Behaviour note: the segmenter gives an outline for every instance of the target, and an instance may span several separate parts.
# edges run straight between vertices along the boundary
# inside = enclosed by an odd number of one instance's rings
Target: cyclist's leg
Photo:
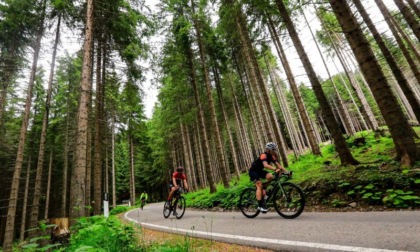
[[[263,194],[263,185],[261,179],[261,178],[265,178],[266,174],[267,173],[263,170],[261,170],[255,171],[254,169],[251,169],[250,168],[249,173],[251,179],[254,183],[256,187],[256,198],[258,202],[258,209],[262,211],[263,213],[267,211],[266,210],[264,207]]]
[[[274,177],[271,173],[267,172],[265,176],[266,181],[263,183],[263,187],[266,188],[274,178]]]
[[[256,187],[256,196],[257,200],[261,200],[262,196],[261,191],[262,193],[262,183],[259,176],[258,172],[251,168],[249,171],[250,180],[253,182]]]
[[[175,187],[175,186],[171,184],[170,191],[168,198],[168,200],[169,202],[172,198],[174,194],[174,193],[177,189],[177,187]]]
[[[262,183],[260,179],[260,185],[258,185],[257,186],[257,191],[260,190],[260,198],[258,198],[258,194],[257,193],[257,198],[259,207],[259,211],[260,209],[262,213],[266,213],[267,211],[265,201],[263,198],[263,191],[267,182],[263,183]],[[259,178],[262,179],[266,179],[268,178],[270,173],[264,170],[260,170],[258,173]],[[260,186],[260,188],[258,188],[258,186]]]

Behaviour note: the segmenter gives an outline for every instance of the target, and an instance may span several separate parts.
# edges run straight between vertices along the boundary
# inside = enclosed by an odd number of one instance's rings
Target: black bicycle
[[[265,202],[267,210],[273,207],[279,215],[285,218],[290,219],[296,218],[303,212],[305,204],[305,199],[303,191],[299,186],[287,181],[291,178],[291,174],[280,174],[276,173],[274,178],[267,187],[266,194],[262,197],[266,197]],[[243,190],[240,196],[239,204],[239,208],[244,215],[249,218],[253,218],[259,215],[258,204],[256,197],[256,188],[255,187],[248,187]]]
[[[178,219],[182,218],[185,212],[186,205],[186,201],[185,197],[182,196],[183,190],[184,189],[180,187],[174,194],[170,203],[170,205],[166,201],[163,209],[163,214],[165,218],[168,218],[172,212],[174,216]]]
[[[141,200],[140,207],[142,211],[143,209],[146,204],[146,199],[145,198],[141,198]]]

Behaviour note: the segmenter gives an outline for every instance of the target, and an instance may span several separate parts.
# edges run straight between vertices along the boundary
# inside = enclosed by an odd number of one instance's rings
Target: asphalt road
[[[203,238],[249,246],[254,246],[279,251],[420,251],[420,211],[364,212],[355,212],[303,213],[298,218],[290,220],[282,218],[274,211],[259,215],[253,219],[248,219],[239,212],[210,212],[187,209],[184,216],[179,220],[172,216],[167,219],[163,218],[163,202],[145,205],[144,210],[137,209],[126,212],[125,218],[141,225],[145,228],[182,234]]]

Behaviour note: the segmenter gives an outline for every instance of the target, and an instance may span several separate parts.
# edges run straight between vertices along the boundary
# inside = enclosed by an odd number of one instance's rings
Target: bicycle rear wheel
[[[292,219],[297,217],[304,211],[305,201],[304,194],[301,188],[294,184],[289,182],[282,183],[283,190],[279,188],[273,197],[274,207],[278,214],[283,217],[288,219]]]
[[[177,212],[176,213],[175,215],[177,219],[181,219],[183,216],[185,212],[186,206],[186,199],[182,196],[180,196],[176,204],[176,211],[175,209],[173,210]]]
[[[168,205],[166,201],[164,204],[163,212],[163,216],[166,218],[168,218],[170,215],[172,211],[171,209],[171,205],[169,203]]]
[[[254,188],[247,188],[242,191],[242,192],[240,196],[239,204],[239,208],[245,217],[249,218],[253,218],[257,216],[260,212],[258,209],[258,202],[256,198],[256,189]]]

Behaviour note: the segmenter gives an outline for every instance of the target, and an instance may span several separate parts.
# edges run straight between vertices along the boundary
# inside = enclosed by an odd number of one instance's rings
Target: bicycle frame
[[[272,185],[272,187],[270,195],[265,200],[266,202],[270,202],[271,198],[276,194],[276,192],[280,189],[284,195],[285,193],[285,192],[283,188],[282,183],[285,182],[291,178],[287,175],[283,175],[281,176],[278,174],[276,174],[274,178],[270,183],[269,185]],[[281,179],[284,177],[286,177],[286,179],[284,180]],[[268,186],[267,187],[268,189]]]

